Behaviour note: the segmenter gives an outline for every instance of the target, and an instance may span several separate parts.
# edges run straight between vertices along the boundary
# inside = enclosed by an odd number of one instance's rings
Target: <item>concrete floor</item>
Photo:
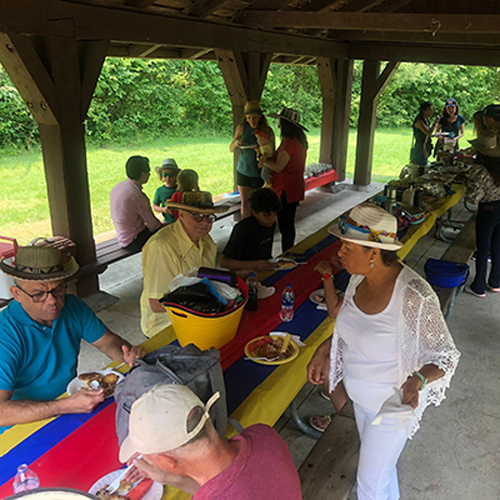
[[[446,399],[439,408],[429,407],[422,421],[421,428],[412,441],[408,442],[399,462],[399,472],[402,500],[463,500],[473,498],[479,500],[496,500],[500,498],[500,367],[498,360],[500,351],[500,294],[488,293],[483,300],[464,293],[457,297],[453,314],[449,321],[449,326],[462,357]],[[120,298],[118,302],[98,313],[101,319],[113,330],[135,344],[145,339],[139,328],[140,318],[138,302],[142,287],[140,254],[112,266],[101,276],[101,289]],[[366,193],[348,190],[333,194],[322,189],[309,192],[297,213],[297,242],[309,235],[337,216],[375,193],[381,185],[372,185]],[[289,445],[295,462],[299,466],[315,443],[314,439],[304,435],[296,429],[287,411],[275,426]],[[422,274],[425,261],[430,257],[439,258],[448,247],[445,243],[435,240],[432,234],[421,240],[407,257],[405,262]],[[318,389],[307,383],[298,396],[303,400],[298,411],[305,417],[315,413],[327,413],[331,411],[331,405],[319,396]],[[80,364],[81,369],[96,369],[106,364],[106,358],[88,346],[83,346]],[[224,220],[213,229],[212,234],[220,250],[229,236],[232,224]],[[465,220],[471,215],[458,205],[454,210],[453,219]],[[348,500],[356,500],[355,487]],[[275,256],[280,253],[279,244],[275,243]]]

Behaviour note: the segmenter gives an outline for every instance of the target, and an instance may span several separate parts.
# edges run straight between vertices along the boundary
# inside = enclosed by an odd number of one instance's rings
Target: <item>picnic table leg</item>
[[[322,433],[310,427],[301,417],[298,412],[297,403],[297,398],[294,398],[290,405],[290,408],[292,419],[299,430],[308,435],[316,439],[318,439],[321,437]]]

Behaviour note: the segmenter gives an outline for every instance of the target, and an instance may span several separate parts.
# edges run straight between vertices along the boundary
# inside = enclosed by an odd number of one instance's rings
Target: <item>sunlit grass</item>
[[[173,157],[181,168],[194,168],[200,176],[200,187],[215,194],[233,190],[233,158],[228,149],[231,136],[183,138],[174,142],[162,141],[146,143],[136,146],[113,146],[106,148],[89,147],[87,155],[94,233],[99,234],[113,228],[109,212],[109,192],[115,184],[125,179],[125,162],[129,156],[137,154],[145,155],[150,159],[152,167],[159,165],[164,158]],[[50,219],[41,151],[33,151],[10,155],[0,152],[0,181],[2,188],[0,195],[0,234],[18,238],[21,243],[28,243],[34,236],[51,236]],[[397,176],[408,160],[411,143],[411,129],[381,129],[376,131],[372,172],[372,180],[384,182]],[[320,130],[313,130],[308,135],[309,144],[308,163],[314,163],[319,158]],[[350,130],[347,166],[347,177],[353,177],[355,158],[356,131]],[[154,173],[144,190],[151,199],[160,182]],[[472,131],[467,131],[466,138],[472,138]]]

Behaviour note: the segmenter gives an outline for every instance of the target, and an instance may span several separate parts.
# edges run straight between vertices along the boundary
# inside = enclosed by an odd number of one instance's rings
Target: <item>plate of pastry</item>
[[[134,483],[130,483],[126,480],[122,480],[117,490],[109,495],[105,490],[108,486],[124,472],[124,469],[120,469],[107,474],[94,483],[88,492],[100,500],[125,500],[132,497],[139,498],[138,492],[136,489],[136,494],[132,495],[136,487],[141,490],[142,496],[139,497],[143,500],[161,500],[163,493],[163,487],[160,483],[146,479]]]
[[[93,390],[104,389],[105,398],[111,397],[114,393],[117,384],[121,382],[125,378],[123,374],[110,368],[110,369],[82,373],[69,382],[67,388],[67,392],[70,396],[82,389]]]

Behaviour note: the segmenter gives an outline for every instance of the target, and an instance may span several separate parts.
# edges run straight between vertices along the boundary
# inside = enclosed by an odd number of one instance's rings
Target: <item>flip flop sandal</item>
[[[314,415],[310,417],[309,422],[309,423],[311,427],[319,432],[324,432],[331,422],[332,421],[332,417],[329,413],[324,415]]]
[[[330,398],[326,392],[324,391],[326,390],[322,390],[320,393],[321,397],[325,399],[326,400],[331,402]]]

